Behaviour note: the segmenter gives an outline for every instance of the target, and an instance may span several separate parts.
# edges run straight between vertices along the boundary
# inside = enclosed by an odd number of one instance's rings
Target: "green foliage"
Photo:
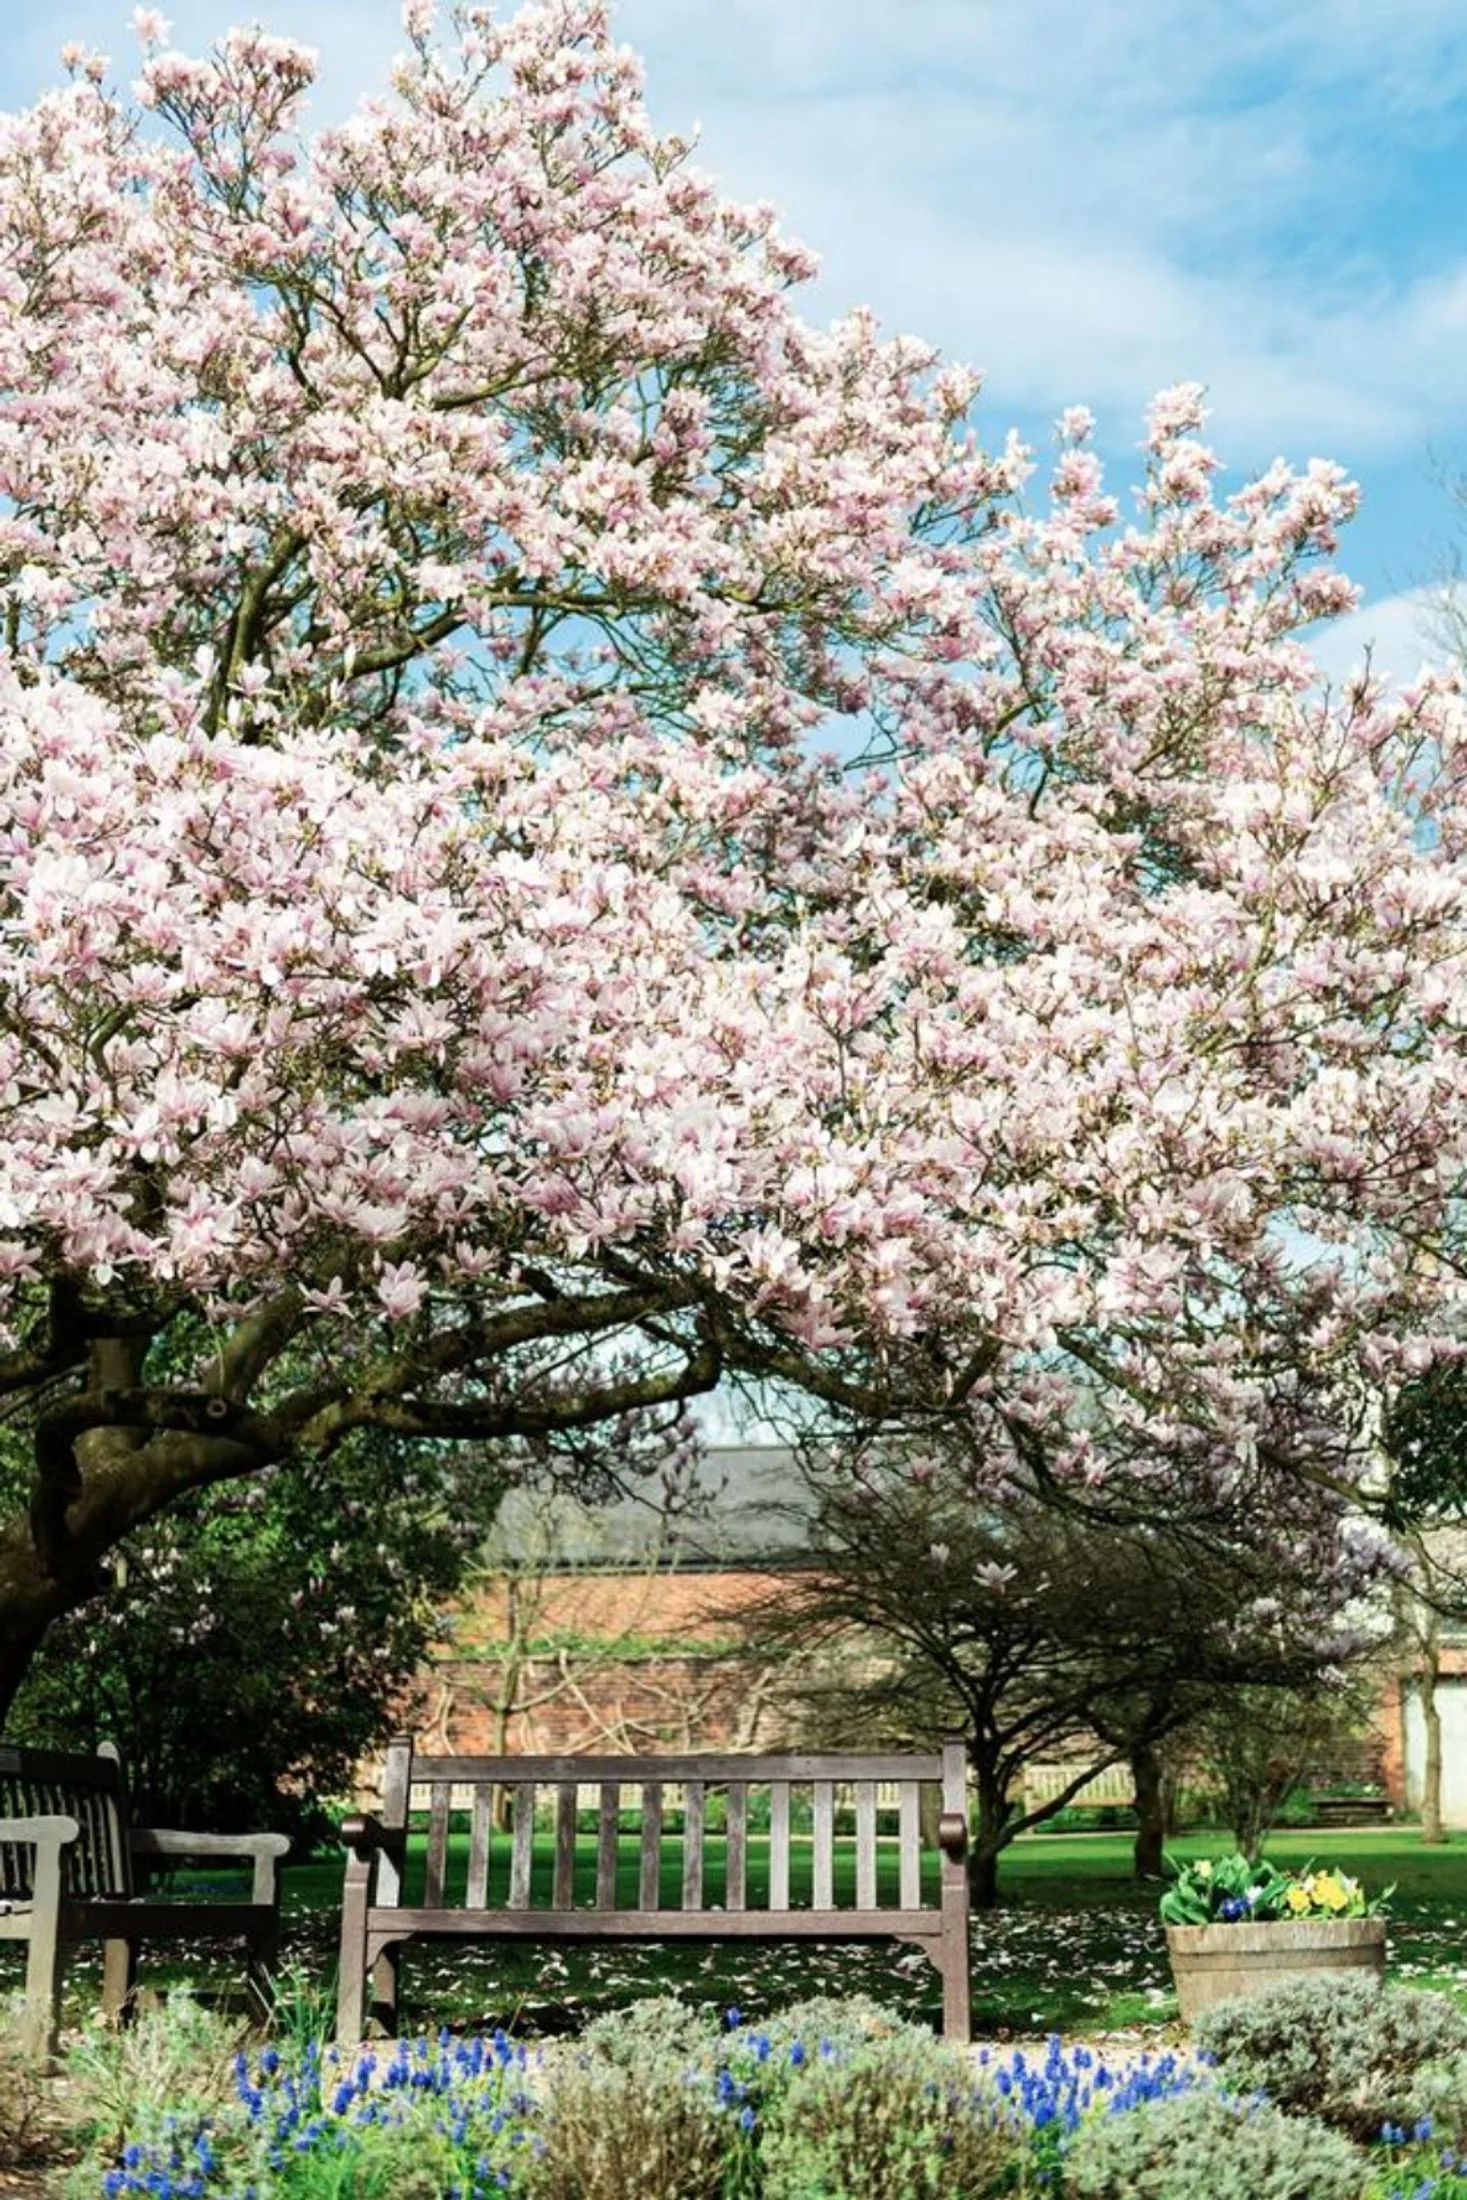
[[[1292,1981],[1257,1997],[1224,2002],[1198,2018],[1197,2043],[1216,2057],[1221,2075],[1238,2090],[1262,2090],[1281,2110],[1316,2116],[1361,2139],[1377,2137],[1385,2123],[1413,2125],[1419,2115],[1424,2069],[1445,2056],[1467,2052],[1467,2019],[1445,1995],[1406,1988],[1381,1988],[1367,1977]]]
[[[1239,2101],[1201,2087],[1118,2115],[1100,2114],[1081,2125],[1064,2159],[1066,2200],[1360,2200],[1366,2171],[1363,2158],[1347,2140],[1317,2121],[1286,2116],[1271,2105]]]
[[[556,2075],[538,2133],[544,2144],[533,2151],[526,2170],[527,2189],[539,2200],[695,2200],[718,2200],[723,2188],[729,2124],[706,2077],[670,2072],[665,2061],[640,2067],[578,2054]]]
[[[1368,1900],[1360,1881],[1337,1868],[1285,1870],[1263,1859],[1252,1861],[1241,1853],[1227,1857],[1198,1859],[1173,1869],[1175,1877],[1158,1902],[1162,1922],[1176,1926],[1368,1917],[1382,1913],[1393,1889]]]
[[[1278,1823],[1292,1797],[1310,1781],[1335,1784],[1344,1765],[1356,1758],[1376,1707],[1376,1688],[1368,1674],[1357,1673],[1345,1682],[1326,1685],[1316,1676],[1301,1686],[1242,1686],[1214,1692],[1186,1725],[1187,1750],[1212,1798],[1212,1810],[1231,1828],[1240,1850],[1256,1859],[1268,1830]]]
[[[1396,2155],[1389,2169],[1371,2180],[1366,2189],[1365,2200],[1467,2200],[1467,2164],[1458,2161],[1450,2151],[1443,2152],[1434,2146],[1421,2146]]]
[[[442,1463],[413,1462],[373,1437],[313,1465],[282,1469],[188,1497],[121,1545],[122,1565],[109,1592],[53,1626],[17,1699],[6,1730],[16,1738],[89,1750],[110,1737],[123,1749],[140,1815],[154,1824],[233,1830],[268,1826],[311,1841],[327,1831],[329,1800],[344,1793],[360,1757],[401,1724],[411,1684],[441,1626],[441,1609],[462,1578],[475,1534],[473,1505]],[[188,1686],[160,1686],[160,1677],[185,1669]]]
[[[1455,1358],[1438,1360],[1401,1389],[1387,1416],[1382,1435],[1383,1445],[1393,1461],[1389,1490],[1381,1511],[1386,1525],[1397,1534],[1444,1515],[1457,1517],[1467,1508],[1467,1362]]]
[[[847,2056],[816,2057],[772,2100],[760,2150],[764,2200],[925,2200],[984,2200],[1012,2187],[1024,2141],[994,2096],[976,2087],[967,2058],[927,2036],[905,2029],[888,2037],[866,2040]]]

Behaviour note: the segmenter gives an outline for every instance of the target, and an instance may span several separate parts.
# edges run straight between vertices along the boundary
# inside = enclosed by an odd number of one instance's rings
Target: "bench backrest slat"
[[[746,1907],[747,1811],[748,1790],[746,1781],[731,1779],[726,1788],[726,1834],[725,1839],[726,1881],[724,1907],[731,1912],[742,1912]]]
[[[868,1779],[856,1783],[856,1904],[859,1909],[875,1909],[877,1884],[876,1863],[876,1785]]]
[[[903,1909],[916,1909],[920,1904],[921,1829],[920,1824],[920,1786],[916,1780],[905,1780],[899,1783],[899,1902]]]
[[[705,1788],[701,1779],[685,1782],[684,1793],[683,1868],[682,1875],[682,1905],[685,1910],[699,1910],[703,1906]]]
[[[768,1905],[771,1910],[785,1910],[789,1909],[790,1819],[790,1783],[783,1781],[772,1781],[770,1787],[769,1889]]]
[[[527,1784],[516,1785],[513,1797],[512,1849],[508,1906],[513,1909],[526,1909],[530,1908],[533,1854],[534,1788]]]
[[[596,1907],[600,1910],[610,1910],[616,1908],[616,1885],[619,1839],[620,1788],[616,1781],[602,1780],[599,1791],[598,1835],[596,1881]]]
[[[45,1750],[23,1745],[0,1745],[0,1818],[66,1814],[78,1820],[79,1837],[63,1851],[63,1885],[68,1896],[128,1900],[133,1892],[130,1853],[124,1831],[126,1800],[120,1765],[114,1753],[85,1754]],[[35,1853],[27,1844],[0,1843],[0,1898],[28,1900]]]
[[[552,1896],[552,1906],[557,1912],[574,1908],[574,1887],[577,1799],[577,1789],[575,1783],[560,1783],[556,1788],[554,1870]]]
[[[813,1788],[813,1906],[818,1909],[834,1908],[834,1788],[831,1780],[822,1779],[815,1781]]]
[[[450,1790],[445,1782],[436,1782],[431,1793],[428,1836],[425,1866],[424,1903],[429,1908],[443,1907],[447,1865]]]
[[[468,1908],[485,1908],[489,1898],[489,1878],[492,1841],[492,1817],[497,1791],[485,1784],[475,1791],[472,1808],[465,1902]]]
[[[661,1782],[648,1782],[643,1784],[639,1881],[639,1907],[646,1912],[660,1909],[660,1869],[663,1822],[663,1788]]]

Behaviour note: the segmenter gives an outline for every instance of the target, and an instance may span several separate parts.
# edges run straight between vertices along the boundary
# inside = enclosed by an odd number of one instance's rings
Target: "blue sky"
[[[985,370],[982,422],[995,442],[1011,423],[1039,442],[1063,404],[1090,403],[1117,480],[1132,472],[1141,411],[1154,388],[1187,378],[1209,385],[1214,443],[1241,477],[1280,454],[1339,458],[1367,491],[1342,561],[1367,590],[1367,607],[1322,646],[1340,670],[1371,637],[1383,663],[1404,676],[1431,650],[1421,597],[1459,529],[1439,473],[1467,469],[1467,15],[1463,0],[923,0],[622,0],[619,29],[646,57],[653,115],[667,129],[701,125],[700,163],[736,196],[774,199],[789,229],[821,252],[825,271],[805,310],[822,318],[859,303]],[[257,6],[268,26],[318,45],[324,60],[317,115],[331,120],[381,77],[400,40],[397,0],[180,0],[170,11],[176,43],[195,50]],[[74,36],[111,53],[121,76],[134,69],[128,0],[0,0],[0,106],[22,106],[58,74],[58,46]]]

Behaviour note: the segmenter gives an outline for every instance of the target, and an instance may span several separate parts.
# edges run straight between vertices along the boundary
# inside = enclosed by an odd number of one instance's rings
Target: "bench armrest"
[[[69,1814],[50,1814],[16,1818],[0,1818],[0,1843],[34,1848],[35,1859],[31,1882],[31,1904],[39,1930],[55,1939],[62,1893],[62,1851],[79,1838],[80,1823]]]
[[[359,1862],[368,1863],[380,1852],[399,1857],[406,1848],[406,1828],[388,1828],[373,1814],[359,1814],[346,1817],[340,1824],[338,1836],[341,1842]]]
[[[235,1835],[156,1829],[132,1829],[127,1836],[130,1852],[136,1858],[228,1857],[254,1861],[252,1900],[256,1903],[274,1904],[278,1898],[277,1873],[278,1861],[290,1852],[290,1837],[275,1833]]]
[[[969,1843],[969,1828],[965,1814],[944,1812],[940,1817],[938,1827],[938,1844],[945,1858],[954,1863],[961,1863],[967,1854]]]
[[[0,1841],[21,1845],[65,1847],[79,1837],[80,1825],[74,1817],[64,1814],[52,1814],[18,1818],[0,1818]]]

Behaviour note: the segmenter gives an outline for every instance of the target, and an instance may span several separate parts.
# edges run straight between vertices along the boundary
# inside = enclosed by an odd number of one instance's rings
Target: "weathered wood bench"
[[[340,1830],[348,1853],[343,1891],[337,2037],[354,2044],[372,2020],[390,2034],[396,2031],[401,1951],[410,1942],[600,1940],[899,1939],[920,1947],[942,1975],[945,2034],[965,2041],[970,2034],[966,1781],[965,1754],[960,1740],[928,1755],[704,1755],[653,1757],[419,1757],[400,1739],[387,1750],[380,1815],[349,1817]],[[897,1903],[878,1902],[877,1787],[889,1782],[898,1789]],[[768,1792],[768,1897],[761,1908],[748,1903],[750,1790]],[[922,1902],[921,1800],[924,1785],[940,1789],[940,1886],[937,1904]],[[791,1905],[792,1797],[809,1788],[811,1905]],[[596,1791],[596,1869],[591,1901],[575,1901],[578,1790]],[[854,1790],[854,1903],[837,1906],[835,1886],[837,1789]],[[625,1785],[640,1789],[636,1899],[617,1899],[622,1794]],[[554,1839],[548,1906],[532,1905],[536,1796],[549,1790]],[[722,1907],[705,1898],[705,1834],[713,1801],[721,1795],[726,1816]],[[419,1888],[407,1899],[410,1819],[420,1796],[428,1814]],[[666,1842],[680,1844],[680,1906],[661,1907],[660,1882]],[[507,1867],[493,1870],[493,1826],[503,1796],[511,1814]],[[469,1819],[463,1876],[449,1838],[454,1814]],[[681,1831],[669,1830],[668,1790],[681,1789]]]
[[[263,2000],[277,1952],[279,1927],[278,1863],[290,1848],[286,1836],[268,1833],[239,1836],[129,1828],[125,1777],[117,1753],[108,1747],[95,1756],[0,1744],[0,1940],[27,1942],[26,2048],[40,2057],[54,2053],[65,1968],[77,1943],[98,1939],[104,1943],[103,2010],[110,2019],[123,2017],[131,1992],[140,1942],[226,1935],[244,1940],[251,1986]],[[209,1902],[146,1899],[138,1887],[149,1866],[192,1858],[233,1858],[253,1864],[251,1898]]]
[[[1339,1826],[1360,1826],[1389,1823],[1391,1808],[1388,1798],[1381,1796],[1319,1795],[1313,1799],[1312,1818],[1320,1827]]]

